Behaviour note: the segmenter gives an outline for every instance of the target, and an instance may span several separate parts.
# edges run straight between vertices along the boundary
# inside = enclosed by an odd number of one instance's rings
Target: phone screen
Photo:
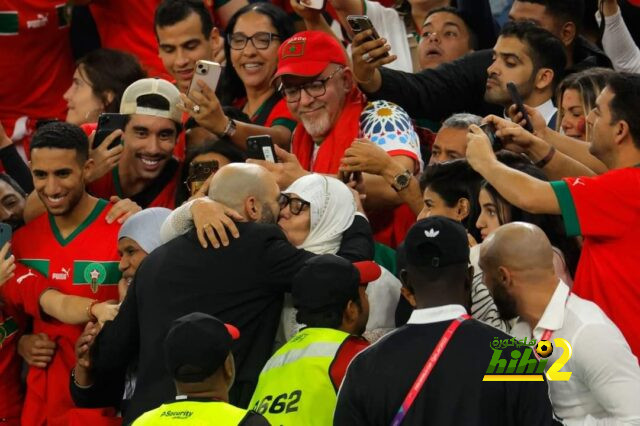
[[[2,222],[0,222],[0,248],[4,247],[5,244],[11,240],[12,236],[12,229],[10,225],[6,223]],[[11,254],[9,250],[6,255],[5,259],[9,257]]]

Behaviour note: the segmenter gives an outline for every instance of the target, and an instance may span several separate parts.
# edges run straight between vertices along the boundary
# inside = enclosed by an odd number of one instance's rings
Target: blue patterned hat
[[[360,121],[361,137],[368,139],[380,146],[386,145],[385,150],[403,149],[418,153],[419,159],[419,137],[415,131],[410,117],[402,108],[395,104],[384,100],[369,102],[360,115]]]

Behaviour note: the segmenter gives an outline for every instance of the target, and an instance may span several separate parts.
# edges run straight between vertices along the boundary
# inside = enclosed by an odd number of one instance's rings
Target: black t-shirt
[[[553,424],[552,410],[546,382],[483,382],[482,379],[489,365],[493,352],[489,345],[495,336],[501,339],[510,337],[498,330],[475,320],[464,321],[453,336],[405,417],[403,425],[540,425]],[[408,324],[391,333],[355,357],[351,363],[339,393],[334,422],[336,426],[375,425],[389,425],[428,358],[451,320],[428,324]]]

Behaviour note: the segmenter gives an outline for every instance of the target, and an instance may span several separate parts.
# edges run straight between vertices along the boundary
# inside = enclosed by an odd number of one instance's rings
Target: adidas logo
[[[432,227],[430,230],[424,231],[425,236],[428,238],[434,238],[438,236],[439,235],[439,231],[435,230]]]

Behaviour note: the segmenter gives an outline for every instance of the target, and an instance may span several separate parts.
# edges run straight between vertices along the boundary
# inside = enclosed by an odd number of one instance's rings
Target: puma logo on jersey
[[[27,273],[22,275],[16,279],[17,283],[20,284],[27,278],[31,276],[36,276],[36,274],[35,274],[29,269]]]
[[[584,181],[583,183],[579,177],[575,179],[572,184],[574,186],[583,185],[583,186],[585,185]]]
[[[432,229],[424,231],[425,236],[428,238],[434,238],[438,236],[439,235],[439,231],[435,230],[432,227]]]
[[[61,268],[62,272],[52,274],[52,279],[59,280],[67,280],[70,274],[70,269],[66,268]]]
[[[36,28],[40,28],[46,26],[48,22],[48,13],[44,13],[46,14],[37,14],[37,18],[33,20],[28,20],[27,23],[27,28],[31,29]]]

